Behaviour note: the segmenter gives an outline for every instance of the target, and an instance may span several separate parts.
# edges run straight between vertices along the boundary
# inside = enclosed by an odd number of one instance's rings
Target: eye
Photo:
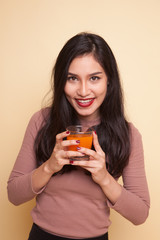
[[[76,76],[68,76],[67,79],[69,81],[74,81],[78,80]]]
[[[97,76],[93,76],[89,79],[92,81],[95,81],[100,79],[101,78]]]

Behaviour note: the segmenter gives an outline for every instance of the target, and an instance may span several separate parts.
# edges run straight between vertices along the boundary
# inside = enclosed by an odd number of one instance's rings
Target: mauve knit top
[[[130,122],[131,136],[131,152],[128,165],[124,170],[122,176],[123,183],[121,196],[114,205],[109,201],[98,184],[93,181],[91,176],[86,174],[81,167],[68,173],[62,174],[58,174],[50,179],[44,188],[39,193],[33,191],[32,184],[32,175],[37,166],[34,150],[34,142],[38,131],[43,121],[42,110],[33,115],[28,125],[20,151],[8,181],[8,198],[13,204],[18,205],[28,201],[36,197],[36,204],[31,213],[34,222],[43,229],[48,232],[59,236],[78,239],[83,238],[87,238],[99,236],[107,232],[111,222],[109,218],[110,214],[110,208],[112,208],[134,224],[136,225],[141,224],[145,221],[148,215],[150,203],[149,194],[146,178],[144,163],[144,157],[141,136],[138,130]]]

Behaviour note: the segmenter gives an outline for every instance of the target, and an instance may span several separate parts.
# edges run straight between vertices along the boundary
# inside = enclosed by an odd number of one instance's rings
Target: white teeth
[[[87,103],[93,100],[91,99],[87,100],[78,100],[78,102],[83,103]]]

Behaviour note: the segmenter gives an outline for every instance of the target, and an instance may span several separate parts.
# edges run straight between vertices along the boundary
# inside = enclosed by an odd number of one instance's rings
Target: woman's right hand
[[[77,151],[67,151],[67,147],[71,145],[77,145],[80,143],[75,141],[77,140],[63,140],[70,134],[67,130],[67,132],[63,132],[59,134],[57,134],[56,139],[56,143],[52,153],[49,159],[45,162],[33,172],[32,179],[32,187],[34,190],[34,192],[39,192],[48,182],[53,174],[59,171],[63,168],[63,166],[67,164],[71,164],[69,158],[72,156],[82,156],[83,154]]]
[[[83,154],[79,152],[78,151],[73,153],[73,151],[67,151],[67,147],[71,145],[79,145],[79,141],[73,140],[62,140],[67,137],[70,133],[69,131],[66,131],[56,135],[56,143],[50,158],[47,160],[46,164],[45,164],[48,170],[49,171],[53,174],[59,171],[63,168],[64,165],[69,164],[70,164],[70,162],[69,158],[74,155],[75,156],[82,156]]]

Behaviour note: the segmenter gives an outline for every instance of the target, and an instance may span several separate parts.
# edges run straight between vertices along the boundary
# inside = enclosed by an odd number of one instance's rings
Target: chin
[[[88,111],[84,112],[83,113],[81,112],[77,112],[79,116],[88,118],[93,117],[94,117],[94,113],[90,113]]]

